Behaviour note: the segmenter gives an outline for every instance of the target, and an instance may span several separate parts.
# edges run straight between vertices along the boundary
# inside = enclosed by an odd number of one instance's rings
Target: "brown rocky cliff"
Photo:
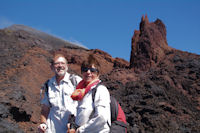
[[[154,66],[165,56],[166,52],[172,49],[168,46],[166,38],[166,30],[165,26],[162,22],[161,20],[157,19],[155,22],[151,23],[149,21],[147,17],[148,16],[143,16],[140,23],[140,29],[138,32],[137,29],[134,33],[134,35],[132,38],[131,52],[130,61],[130,68],[134,68],[136,70],[147,70],[151,67]]]
[[[51,70],[49,61],[53,53],[60,52],[64,54],[68,60],[70,69],[69,71],[77,74],[81,75],[80,70],[80,65],[84,59],[86,59],[88,55],[93,53],[101,65],[101,74],[109,73],[114,67],[128,67],[129,63],[124,60],[121,64],[119,58],[117,59],[113,58],[105,52],[97,49],[89,50],[75,46],[71,44],[67,47],[66,42],[59,41],[57,38],[55,41],[49,41],[49,40],[56,39],[49,36],[48,35],[48,42],[45,35],[45,39],[39,38],[31,33],[24,30],[15,30],[5,29],[0,31],[0,54],[1,52],[0,61],[0,83],[0,132],[14,132],[18,133],[25,132],[37,132],[37,126],[40,121],[40,106],[39,102],[40,98],[40,89],[43,83],[49,78],[53,76],[53,74]],[[61,43],[57,46],[57,42]],[[117,61],[119,63],[114,63]]]
[[[129,123],[128,132],[131,133],[184,133],[189,132],[196,133],[200,133],[200,85],[199,81],[200,77],[200,55],[197,55],[170,48],[167,44],[166,39],[166,30],[164,25],[160,20],[150,23],[147,18],[143,17],[139,31],[135,31],[132,42],[134,46],[131,53],[132,61],[131,69],[129,69],[129,62],[119,58],[113,58],[107,53],[101,50],[93,49],[92,50],[70,46],[67,46],[59,41],[47,41],[40,36],[36,36],[29,32],[22,30],[18,31],[6,30],[0,30],[0,93],[0,132],[24,133],[33,133],[37,132],[37,127],[40,121],[39,119],[40,113],[39,94],[41,85],[49,78],[53,75],[49,67],[49,60],[54,52],[63,52],[69,63],[70,72],[75,73],[80,75],[80,65],[84,59],[86,59],[89,54],[93,53],[101,65],[101,77],[100,77],[112,95],[114,95],[121,105],[126,115],[127,121]],[[54,47],[57,43],[54,42],[60,42],[59,46]]]

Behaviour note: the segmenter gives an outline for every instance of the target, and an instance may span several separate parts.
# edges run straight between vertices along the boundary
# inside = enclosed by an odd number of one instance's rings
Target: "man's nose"
[[[62,66],[62,63],[58,63],[58,66]]]

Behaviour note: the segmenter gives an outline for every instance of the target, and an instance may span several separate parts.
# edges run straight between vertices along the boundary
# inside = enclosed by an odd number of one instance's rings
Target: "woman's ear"
[[[100,77],[100,73],[98,71],[97,75],[98,79]]]
[[[66,71],[68,71],[68,63],[66,66]]]

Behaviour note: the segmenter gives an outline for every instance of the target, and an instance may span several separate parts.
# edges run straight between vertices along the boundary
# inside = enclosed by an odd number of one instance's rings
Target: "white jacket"
[[[92,90],[96,85],[91,88],[91,89],[84,97],[81,101],[78,102],[77,112],[76,119],[76,124],[80,126],[78,129],[78,132],[81,133],[108,133],[110,129],[109,126],[111,122],[110,109],[110,96],[109,92],[105,86],[103,85],[99,85],[96,91],[94,104],[92,100]],[[91,115],[93,112],[93,110],[95,110],[94,114],[91,117]]]
[[[48,97],[45,92],[45,94],[44,98],[41,102],[41,104],[44,104],[51,108],[50,109],[50,110],[47,121],[47,125],[48,127],[46,133],[65,133],[67,132],[67,128],[68,118],[70,114],[76,114],[76,112],[77,102],[72,100],[71,98],[71,94],[73,93],[75,89],[72,83],[69,79],[70,75],[69,73],[66,73],[64,79],[61,80],[59,85],[57,84],[56,79],[55,77],[51,78],[48,83]],[[77,82],[78,83],[81,79],[79,76],[74,76]]]

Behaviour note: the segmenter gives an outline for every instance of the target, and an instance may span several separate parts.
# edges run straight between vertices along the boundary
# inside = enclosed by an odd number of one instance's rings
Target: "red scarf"
[[[77,100],[78,101],[82,100],[85,95],[90,91],[92,86],[97,85],[100,81],[101,80],[96,80],[86,85],[86,82],[83,80],[81,81],[80,82],[77,86],[75,91],[72,93],[71,97],[73,100]]]

